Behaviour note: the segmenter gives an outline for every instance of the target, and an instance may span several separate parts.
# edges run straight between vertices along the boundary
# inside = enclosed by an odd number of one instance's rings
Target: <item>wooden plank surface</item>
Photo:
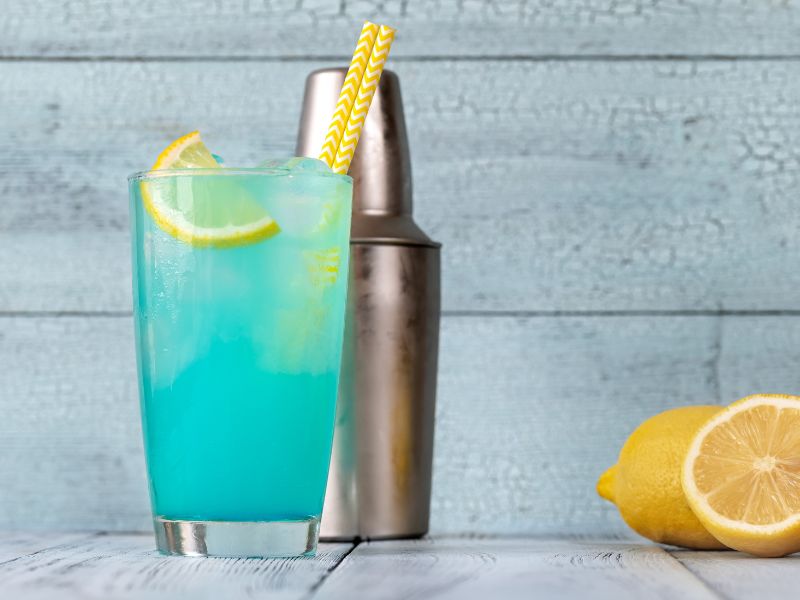
[[[613,462],[624,439],[637,424],[658,410],[689,403],[729,402],[743,394],[760,391],[795,392],[800,389],[800,317],[518,317],[488,316],[480,317],[446,317],[443,321],[431,528],[437,532],[529,533],[544,534],[627,533],[614,508],[595,495],[596,477]],[[0,317],[0,414],[0,527],[149,529],[149,516],[137,401],[131,317]]]
[[[96,598],[107,600],[200,598],[240,598],[337,600],[347,598],[438,600],[484,598],[592,598],[617,600],[629,598],[769,600],[793,597],[800,572],[799,558],[759,559],[735,552],[696,552],[622,540],[581,538],[512,538],[473,536],[435,536],[429,539],[365,542],[353,549],[350,544],[322,544],[315,559],[206,559],[163,557],[154,552],[152,534],[59,533],[50,531],[0,534],[0,597],[40,600],[64,600]]]
[[[446,311],[568,311],[797,310],[800,305],[800,213],[795,206],[800,136],[800,62],[603,62],[410,62],[395,64],[403,80],[413,157],[418,222],[443,245],[443,305]],[[129,311],[126,174],[149,164],[162,146],[179,134],[199,126],[216,149],[234,163],[252,164],[264,156],[291,153],[305,73],[324,62],[259,63],[0,62],[0,114],[15,115],[0,122],[0,189],[5,201],[0,216],[0,311]]]
[[[55,545],[43,551],[0,562],[0,597],[42,600],[83,600],[89,598],[112,600],[134,599],[171,600],[186,598],[215,600],[224,598],[281,599],[285,600],[306,598],[351,548],[350,544],[322,544],[316,558],[258,560],[254,559],[198,559],[159,556],[154,550],[153,535],[95,535],[83,540]]]
[[[672,555],[697,576],[728,600],[778,600],[796,597],[800,572],[800,556],[796,555],[777,559],[761,559],[735,552],[705,552],[673,551]]]
[[[799,20],[797,3],[778,0],[744,0],[740,2],[631,0],[596,0],[588,3],[569,0],[478,0],[467,2],[431,2],[426,0],[261,2],[189,0],[179,3],[124,0],[67,1],[63,2],[7,2],[0,23],[0,56],[144,56],[159,57],[234,56],[289,57],[332,54],[344,56],[350,52],[363,18],[388,23],[400,29],[393,56],[632,55],[710,54],[715,55],[797,55],[800,45],[796,33]]]
[[[75,533],[56,531],[38,531],[21,530],[17,531],[0,531],[0,564],[23,556],[41,551],[51,547],[86,539],[91,534],[83,533]],[[2,582],[0,582],[0,591],[2,591]]]
[[[444,600],[451,599],[466,600],[496,598],[512,600],[526,598],[590,598],[615,600],[648,598],[706,600],[720,597],[660,547],[639,544],[518,539],[434,538],[435,539],[365,543],[359,545],[325,581],[315,598],[322,600],[342,600],[358,597],[359,592],[367,592],[370,599],[380,600],[431,599]]]

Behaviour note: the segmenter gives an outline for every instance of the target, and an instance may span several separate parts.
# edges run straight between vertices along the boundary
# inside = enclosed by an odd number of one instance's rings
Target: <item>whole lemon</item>
[[[639,534],[656,542],[698,549],[721,549],[726,548],[706,530],[689,507],[681,485],[681,475],[684,459],[695,434],[722,407],[705,405],[678,408],[665,411],[646,420],[629,436],[622,448],[617,463],[602,474],[597,483],[597,491],[600,496],[616,504],[624,521]]]

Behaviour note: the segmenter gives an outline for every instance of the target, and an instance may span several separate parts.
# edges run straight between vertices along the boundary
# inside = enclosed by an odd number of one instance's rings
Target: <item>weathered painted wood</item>
[[[719,597],[661,548],[652,545],[554,540],[459,538],[435,538],[426,540],[365,543],[358,546],[324,582],[315,598],[319,600],[342,600],[358,597],[359,592],[368,593],[369,598],[384,600],[415,598],[426,598],[467,600],[493,598],[513,600],[525,598],[603,599],[678,598],[710,600]]]
[[[444,245],[444,306],[446,310],[638,310],[797,309],[800,305],[800,211],[796,210],[798,160],[795,149],[800,141],[800,63],[794,62],[582,62],[396,63],[403,82],[414,162],[418,221]],[[284,63],[0,63],[0,114],[15,116],[0,121],[0,189],[4,202],[0,217],[0,310],[129,310],[126,174],[149,164],[169,139],[199,126],[213,146],[233,163],[253,164],[262,156],[291,153],[305,72],[324,63],[303,61]]]
[[[131,318],[0,318],[0,411],[4,416],[0,423],[0,529],[75,529],[147,530],[151,528],[140,429]]]
[[[400,29],[394,55],[475,56],[553,55],[696,54],[732,55],[797,54],[800,48],[796,33],[800,18],[797,3],[777,0],[666,2],[643,0],[576,2],[568,0],[433,2],[423,0],[291,2],[218,2],[195,0],[175,3],[102,0],[89,3],[73,0],[66,2],[8,2],[0,21],[0,55],[7,56],[269,56],[348,55],[363,18],[389,23]]]
[[[717,361],[720,390],[720,396],[726,403],[755,392],[800,394],[800,326],[800,319],[742,317],[722,320],[718,331],[719,353]]]
[[[762,559],[735,552],[703,552],[673,551],[672,555],[687,568],[726,598],[732,600],[748,600],[756,598],[760,600],[777,600],[796,597],[800,575],[800,557],[794,556],[776,559]]]
[[[4,598],[34,598],[38,600],[75,600],[88,598],[173,600],[177,598],[207,599],[236,598],[271,599],[294,599],[307,598],[312,589],[320,583],[350,549],[351,544],[322,544],[316,558],[258,560],[254,559],[194,559],[160,556],[154,550],[154,541],[152,535],[99,535],[80,541],[62,544],[34,554],[25,555],[0,563],[0,595]]]
[[[0,531],[0,564],[13,559],[64,544],[73,542],[87,538],[89,534],[83,533],[67,533],[59,531]],[[2,582],[0,582],[0,593],[2,590]]]
[[[617,534],[630,535],[612,506],[596,497],[595,478],[614,461],[624,439],[637,424],[657,411],[688,403],[729,402],[748,391],[800,391],[800,318],[758,317],[445,317],[442,330],[432,515],[434,532]],[[149,519],[139,421],[130,317],[0,318],[0,474],[0,528],[109,529],[148,530]]]
[[[72,232],[22,233],[0,232],[0,312],[131,312],[131,294],[130,239],[126,231],[74,231]]]
[[[517,534],[525,532],[591,534],[628,531],[612,505],[599,499],[595,491],[596,478],[615,461],[624,440],[637,424],[655,413],[677,405],[718,402],[718,320],[711,318],[617,318],[527,319],[523,318],[447,319],[443,333],[437,414],[432,520],[435,531]],[[746,348],[731,349],[735,357]]]

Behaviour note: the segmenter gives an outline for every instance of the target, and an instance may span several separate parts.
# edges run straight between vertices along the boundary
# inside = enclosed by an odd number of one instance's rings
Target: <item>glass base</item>
[[[170,555],[216,557],[250,557],[257,558],[276,557],[313,556],[316,552],[319,530],[319,518],[310,518],[306,520],[257,522],[207,521],[195,521],[173,520],[157,517],[154,520],[157,548],[161,553]]]

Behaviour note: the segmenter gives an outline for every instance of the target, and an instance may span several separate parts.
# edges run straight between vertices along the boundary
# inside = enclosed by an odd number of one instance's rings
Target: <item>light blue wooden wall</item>
[[[138,529],[148,527],[131,330],[125,175],[147,166],[170,139],[196,128],[233,164],[291,152],[305,73],[346,60],[363,17],[399,27],[391,61],[403,85],[412,148],[417,219],[444,247],[442,335],[432,528],[437,531],[615,534],[625,530],[614,510],[594,496],[594,482],[635,424],[656,411],[680,404],[730,401],[752,391],[800,392],[800,180],[800,5],[790,0],[661,2],[656,0],[416,2],[261,2],[68,0],[58,3],[0,1],[0,528],[28,527]]]

